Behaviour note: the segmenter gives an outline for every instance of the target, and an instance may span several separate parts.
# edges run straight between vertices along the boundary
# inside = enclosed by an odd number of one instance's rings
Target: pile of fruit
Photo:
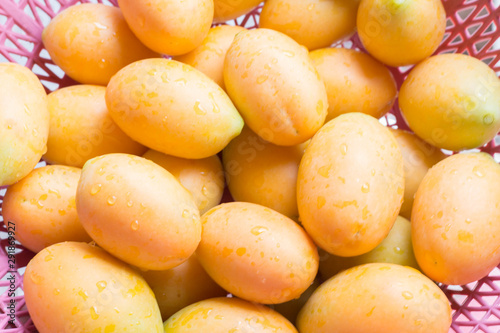
[[[24,296],[32,320],[40,333],[69,332],[385,332],[448,332],[451,322],[450,302],[436,283],[465,284],[481,279],[500,263],[500,166],[489,154],[464,151],[484,146],[500,132],[500,81],[494,71],[481,61],[463,54],[433,55],[445,35],[446,16],[441,0],[265,0],[257,30],[228,25],[211,26],[243,15],[261,2],[253,0],[118,0],[119,8],[98,4],[77,4],[56,15],[40,36],[53,62],[79,84],[47,93],[34,72],[16,63],[0,63],[0,186],[8,186],[2,205],[3,222],[24,247],[36,253],[24,274]],[[403,117],[414,133],[383,126],[378,120],[392,108],[397,96]],[[357,32],[366,51],[328,47]],[[389,67],[414,66],[399,90]],[[233,199],[220,204],[226,187]],[[34,168],[42,157],[49,165]],[[442,150],[461,152],[448,157]]]

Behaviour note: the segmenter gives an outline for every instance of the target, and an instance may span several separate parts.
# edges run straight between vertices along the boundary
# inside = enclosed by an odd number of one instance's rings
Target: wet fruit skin
[[[348,37],[354,33],[356,24],[356,15],[360,0],[267,0],[264,5],[260,16],[259,27],[264,28],[271,29],[282,32],[310,50],[327,47],[338,41]]]
[[[493,139],[500,130],[500,81],[493,70],[480,60],[463,54],[440,54],[426,59],[413,68],[401,87],[399,95],[399,103],[403,117],[414,133],[430,144],[440,148],[456,151],[480,147]]]
[[[446,13],[441,0],[362,0],[357,13],[357,30],[364,47],[376,59],[387,65],[396,67],[415,64],[432,55],[438,47],[444,36],[446,24]]]
[[[145,281],[136,270],[112,256],[99,247],[79,242],[63,242],[51,246],[38,253],[27,266],[24,276],[23,288],[25,301],[32,320],[40,333],[66,332],[92,332],[97,331],[106,332],[146,332],[163,333],[161,315],[153,293]]]
[[[361,113],[350,113],[339,116],[330,121],[318,131],[307,147],[299,167],[297,190],[297,198],[300,220],[305,229],[319,247],[332,254],[340,256],[350,256],[361,255],[374,249],[388,234],[396,219],[403,200],[404,187],[403,159],[396,141],[388,129],[379,123],[377,119]]]
[[[56,90],[48,95],[48,105],[50,116],[50,126],[46,152],[43,157],[48,163],[73,166],[82,168],[86,161],[94,157],[110,153],[127,153],[135,155],[140,155],[145,152],[147,148],[129,138],[113,121],[110,116],[105,101],[106,88],[102,86],[88,85],[76,85]]]
[[[297,321],[297,328],[302,333],[361,333],[366,332],[368,327],[370,332],[379,333],[394,333],[403,332],[414,333],[427,332],[444,333],[448,332],[452,321],[450,304],[445,294],[434,282],[418,271],[412,268],[388,263],[373,263],[354,267],[337,274],[317,288],[299,313]]]
[[[199,159],[215,155],[227,145],[229,141],[240,133],[243,126],[243,120],[225,91],[204,74],[192,67],[174,60],[160,59],[148,59],[136,62],[124,68],[114,76],[106,90],[106,102],[112,119],[126,134],[136,141],[150,148],[166,154],[184,158]]]
[[[328,104],[325,87],[311,61],[306,48],[301,46],[289,37],[279,32],[267,29],[255,29],[239,33],[235,38],[226,56],[224,67],[224,80],[227,92],[250,129],[265,140],[277,145],[290,146],[296,145],[309,140],[323,124],[327,113]]]
[[[213,298],[195,303],[181,310],[168,319],[164,324],[165,333],[183,333],[214,332],[253,332],[272,333],[276,332],[291,333],[297,333],[296,329],[288,320],[278,313],[265,306],[255,303],[248,302],[237,298]]]
[[[130,28],[141,42],[152,50],[162,54],[174,56],[188,53],[200,45],[210,29],[214,13],[214,0],[185,0],[181,1],[171,0],[152,0],[148,1],[124,0],[118,0],[118,4]]]
[[[500,165],[487,153],[463,153],[448,157],[431,168],[423,179],[415,196],[412,214],[412,240],[416,258],[423,272],[435,281],[447,284],[462,285],[475,281],[489,274],[491,270],[500,263],[500,226],[498,219],[500,212]]]
[[[23,246],[36,253],[50,245],[66,241],[73,241],[90,242],[91,238],[84,230],[78,218],[75,201],[76,191],[81,172],[80,168],[57,165],[48,165],[34,170],[20,181],[8,187],[2,205],[2,213],[4,222],[8,229],[14,228],[16,240],[20,241]]]
[[[297,223],[283,215],[266,207],[255,204],[243,202],[233,202],[216,206],[202,216],[202,239],[196,253],[200,262],[210,276],[227,291],[238,297],[254,302],[269,304],[282,303],[298,297],[311,285],[317,273],[318,265],[318,256],[316,247],[310,238]]]
[[[173,175],[158,165],[141,157],[124,154],[108,154],[90,160],[84,165],[77,190],[76,201],[78,215],[84,228],[98,245],[125,262],[143,269],[164,270],[178,266],[193,254],[200,240],[201,230],[199,211],[190,194]]]
[[[324,80],[327,92],[329,105],[326,122],[342,114],[350,112],[361,112],[372,116],[378,119],[387,113],[392,107],[397,95],[396,83],[390,71],[382,64],[366,53],[349,49],[339,48],[325,48],[310,52],[310,56],[320,76]]]
[[[76,81],[83,84],[107,85],[112,76],[122,68],[135,61],[148,58],[159,57],[159,54],[152,51],[143,45],[131,31],[119,8],[112,7],[107,5],[86,3],[69,7],[58,14],[43,31],[42,40],[53,61],[69,76]]]
[[[38,77],[26,67],[13,63],[0,63],[0,187],[13,184],[29,174],[40,160],[41,156],[46,152],[49,129],[49,120],[50,116],[47,107],[47,95]]]

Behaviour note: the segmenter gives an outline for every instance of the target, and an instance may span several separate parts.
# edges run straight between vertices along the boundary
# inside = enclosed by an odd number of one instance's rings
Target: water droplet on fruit
[[[112,206],[113,205],[116,203],[116,196],[109,196],[107,200],[108,205]]]
[[[340,150],[342,155],[346,155],[348,150],[348,149],[347,145],[343,143],[343,144],[340,145]]]
[[[318,169],[318,173],[322,176],[326,178],[330,177],[329,176],[329,172],[331,167],[331,165],[326,165],[324,166],[323,166]]]
[[[206,196],[210,195],[209,194],[209,191],[207,187],[205,186],[203,186],[202,189],[202,194]]]
[[[33,283],[35,284],[39,284],[43,281],[43,277],[42,277],[33,271],[30,274],[30,278]]]
[[[100,184],[96,184],[94,185],[93,185],[90,191],[91,196],[92,195],[96,195],[101,189],[102,185]]]
[[[257,80],[257,84],[261,84],[268,80],[268,76],[266,75],[262,75],[258,77]]]
[[[105,281],[100,281],[96,283],[96,285],[98,289],[99,292],[101,292],[106,288],[107,284],[107,282]]]
[[[138,17],[139,25],[141,28],[144,27],[145,23],[145,18],[142,16],[140,16]]]
[[[133,202],[132,201],[128,201],[127,203],[127,207],[129,207],[129,208],[133,206]]]
[[[317,209],[321,209],[326,203],[326,199],[323,196],[319,196],[317,200]]]
[[[361,190],[363,193],[367,193],[370,192],[370,187],[369,183],[364,183],[361,188]]]
[[[57,296],[58,295],[60,294],[60,289],[54,289],[53,292],[53,294]]]
[[[91,318],[94,320],[97,320],[99,318],[99,314],[98,316],[95,306],[92,306],[90,309]]]
[[[473,169],[473,173],[478,177],[480,178],[484,177],[484,173],[479,166],[475,166]]]
[[[269,228],[262,226],[255,226],[257,227],[252,228],[251,233],[256,236],[257,236],[269,230],[267,229]]]
[[[402,295],[405,299],[409,300],[413,298],[413,294],[412,293],[408,291],[404,291],[402,294]]]
[[[283,54],[289,57],[294,57],[295,53],[291,51],[284,51]]]
[[[396,254],[402,254],[404,253],[404,249],[403,251],[400,247],[394,247],[393,249]]]
[[[465,223],[470,224],[471,223],[471,219],[467,218],[465,221]]]
[[[184,211],[183,209],[182,216],[184,218],[188,217],[189,213],[189,210],[185,209]]]
[[[195,104],[194,109],[195,113],[199,115],[206,115],[206,110],[203,109],[200,102],[198,100]]]
[[[131,224],[131,228],[133,231],[137,231],[139,228],[139,221],[137,220],[133,221]]]
[[[491,125],[494,121],[494,116],[490,114],[486,114],[483,118],[483,123],[486,125]]]
[[[315,8],[315,4],[313,3],[311,4],[306,8],[310,11],[313,10]]]

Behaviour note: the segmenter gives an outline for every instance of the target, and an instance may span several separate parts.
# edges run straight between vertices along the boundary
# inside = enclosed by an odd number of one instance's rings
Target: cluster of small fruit
[[[37,254],[25,270],[24,293],[31,318],[40,332],[100,331],[173,332],[209,331],[278,332],[380,332],[448,332],[452,313],[446,296],[433,282],[464,284],[482,278],[500,263],[500,166],[486,153],[464,153],[446,157],[440,149],[459,151],[480,147],[494,138],[500,129],[500,83],[494,71],[477,59],[464,55],[434,55],[445,31],[445,13],[441,0],[364,0],[358,1],[266,0],[257,30],[227,25],[210,28],[212,24],[237,17],[258,5],[258,0],[119,0],[120,9],[99,4],[76,5],[63,11],[50,22],[41,37],[53,61],[79,84],[46,94],[36,75],[18,64],[0,64],[0,186],[9,186],[2,205],[4,223],[15,225],[17,240]],[[401,112],[415,134],[385,127],[377,120],[391,109],[398,94]],[[368,53],[327,46],[356,32]],[[415,65],[399,91],[387,66]],[[226,182],[235,202],[220,204]],[[51,165],[34,169],[41,156]]]

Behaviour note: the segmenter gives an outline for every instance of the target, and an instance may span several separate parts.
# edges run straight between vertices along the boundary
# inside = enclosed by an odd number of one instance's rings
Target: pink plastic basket
[[[76,83],[63,74],[61,70],[53,64],[41,41],[42,28],[60,11],[75,4],[87,2],[98,2],[116,6],[116,0],[0,0],[0,61],[17,62],[31,69],[37,74],[49,92],[61,87],[71,85]],[[445,37],[437,53],[466,53],[484,61],[500,75],[500,0],[444,0],[448,18]],[[496,268],[485,279],[463,286],[440,286],[448,296],[453,308],[453,322],[450,332],[477,332],[500,333],[500,269]],[[37,332],[29,317],[24,303],[22,277],[25,267],[33,254],[17,243],[15,253],[15,269],[10,269],[8,259],[8,237],[5,226],[1,222],[0,233],[0,332]],[[247,28],[257,28],[260,6],[249,14],[228,23],[243,26]],[[386,123],[390,126],[408,129],[401,116],[396,103],[392,112],[385,117]],[[500,162],[500,135],[480,149],[493,155]],[[352,38],[341,43],[343,47],[363,49],[359,40],[355,34]],[[400,85],[410,68],[391,68],[396,79]],[[16,318],[13,326],[9,321],[11,299],[15,301]],[[13,274],[15,282],[13,286],[7,278]],[[0,212],[4,191],[0,189]],[[9,295],[11,289],[15,289],[15,298]]]

